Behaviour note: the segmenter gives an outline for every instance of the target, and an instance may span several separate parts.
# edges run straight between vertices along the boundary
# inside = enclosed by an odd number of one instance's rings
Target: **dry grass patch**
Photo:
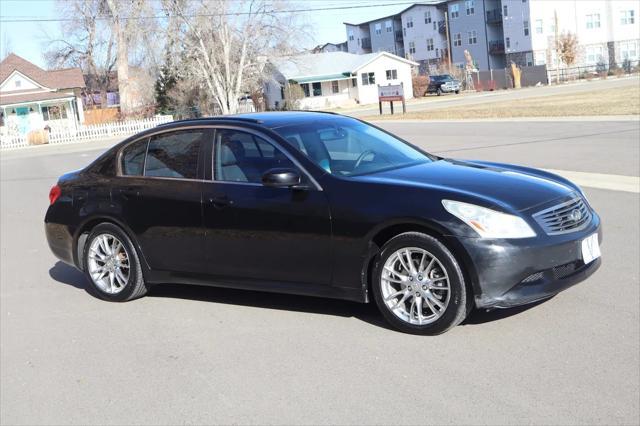
[[[391,119],[480,119],[503,118],[547,117],[586,116],[617,115],[640,115],[640,86],[619,88],[566,95],[555,95],[524,99],[491,102],[476,105],[447,107],[424,111],[410,112],[406,114],[380,115],[365,117],[370,120]]]

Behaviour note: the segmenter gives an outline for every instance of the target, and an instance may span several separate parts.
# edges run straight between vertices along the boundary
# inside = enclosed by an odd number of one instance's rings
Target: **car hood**
[[[487,206],[496,205],[520,211],[560,198],[566,197],[576,192],[577,188],[563,179],[546,172],[512,165],[474,161],[462,161],[445,159],[358,177],[371,182],[424,187],[460,195],[464,200],[477,199],[484,200]]]

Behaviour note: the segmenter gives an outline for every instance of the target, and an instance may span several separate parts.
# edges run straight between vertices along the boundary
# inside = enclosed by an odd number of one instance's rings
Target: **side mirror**
[[[292,169],[282,168],[275,168],[267,171],[262,177],[262,185],[269,187],[293,187],[301,184],[301,177],[298,171]]]

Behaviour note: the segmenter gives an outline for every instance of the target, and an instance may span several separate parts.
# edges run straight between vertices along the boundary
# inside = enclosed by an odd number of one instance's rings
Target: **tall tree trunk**
[[[129,69],[128,60],[128,45],[129,39],[126,26],[122,25],[121,18],[122,18],[117,0],[108,0],[108,5],[111,12],[113,21],[112,24],[113,31],[116,36],[117,44],[117,54],[116,63],[118,82],[118,86],[120,105],[120,111],[123,116],[131,115],[133,111],[132,96],[130,89],[129,78],[128,73]]]

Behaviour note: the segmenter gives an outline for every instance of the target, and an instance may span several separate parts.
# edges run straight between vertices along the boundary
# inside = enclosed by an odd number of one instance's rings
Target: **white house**
[[[383,52],[360,55],[344,52],[326,52],[328,53],[311,54],[289,57],[271,61],[274,71],[272,80],[265,85],[265,96],[269,110],[283,107],[286,84],[299,84],[305,95],[298,106],[301,109],[317,109],[358,104],[378,103],[378,85],[403,84],[405,99],[413,98],[412,75],[412,68],[419,64],[387,52]]]
[[[30,62],[14,54],[9,54],[0,64],[0,133],[25,135],[31,131],[56,128],[73,128],[84,120],[80,90],[86,86],[80,68],[74,68],[58,70],[44,70]]]

